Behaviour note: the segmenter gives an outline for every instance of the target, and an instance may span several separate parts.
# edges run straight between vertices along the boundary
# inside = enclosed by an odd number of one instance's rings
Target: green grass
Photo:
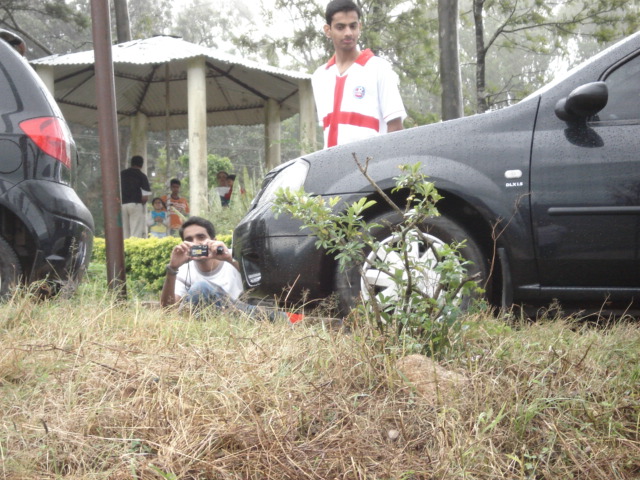
[[[316,320],[292,325],[255,322],[238,315],[211,311],[201,319],[149,307],[137,300],[119,302],[106,290],[101,270],[94,267],[75,297],[40,302],[21,291],[0,308],[0,479],[62,478],[103,479],[538,479],[640,479],[640,329],[637,323],[621,321],[600,326],[573,318],[544,318],[534,323],[478,313],[465,319],[463,334],[454,340],[454,347],[436,366],[425,358],[384,351],[385,339],[353,318],[347,331],[333,329]]]

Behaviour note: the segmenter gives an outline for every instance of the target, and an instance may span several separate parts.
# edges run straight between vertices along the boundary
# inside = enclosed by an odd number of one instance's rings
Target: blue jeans
[[[246,314],[250,317],[259,316],[265,316],[271,321],[278,319],[288,319],[287,315],[283,312],[267,310],[238,300],[234,300],[221,288],[206,281],[199,281],[191,285],[183,301],[187,303],[194,309],[198,309],[199,307],[214,306],[221,309],[230,308],[236,309]]]

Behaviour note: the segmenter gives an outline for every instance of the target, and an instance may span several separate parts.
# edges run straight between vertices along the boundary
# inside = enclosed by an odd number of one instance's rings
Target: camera
[[[208,255],[208,246],[206,245],[195,245],[190,247],[190,256],[193,257],[207,257]]]
[[[224,247],[222,246],[218,246],[216,249],[216,253],[217,255],[221,255],[224,254]]]

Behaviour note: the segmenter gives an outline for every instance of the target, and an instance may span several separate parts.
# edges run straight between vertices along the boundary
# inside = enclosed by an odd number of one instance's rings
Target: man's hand
[[[209,245],[209,253],[212,254],[212,257],[218,260],[231,262],[233,261],[231,252],[224,243],[218,240],[211,240],[211,245]]]
[[[176,270],[180,268],[184,264],[191,260],[190,253],[190,247],[195,244],[188,242],[184,242],[180,244],[175,246],[172,250],[169,265],[172,268]]]
[[[400,117],[388,121],[387,124],[387,132],[390,133],[395,131],[399,131],[403,129],[403,125],[402,120]]]

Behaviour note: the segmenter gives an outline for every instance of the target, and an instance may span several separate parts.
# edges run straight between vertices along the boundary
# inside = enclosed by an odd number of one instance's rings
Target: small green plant
[[[360,273],[363,302],[357,307],[363,315],[374,320],[377,327],[384,333],[395,332],[392,338],[406,350],[433,354],[441,352],[450,345],[451,335],[461,326],[458,321],[468,299],[479,287],[467,273],[468,262],[459,254],[464,243],[448,245],[425,233],[422,225],[427,218],[439,215],[435,205],[440,197],[433,183],[426,180],[426,176],[420,173],[420,164],[400,166],[401,175],[395,178],[396,184],[391,193],[402,193],[406,203],[400,208],[372,179],[367,172],[370,159],[363,165],[354,157],[358,167],[390,209],[402,216],[399,225],[390,225],[393,235],[384,239],[377,238],[375,232],[383,226],[366,221],[366,210],[377,204],[375,200],[363,198],[338,210],[339,197],[328,198],[309,195],[302,191],[282,190],[278,193],[274,208],[276,215],[286,213],[302,221],[302,228],[308,228],[317,239],[316,245],[335,257],[342,272],[356,266]],[[384,277],[388,287],[377,292],[368,280],[372,275]],[[416,255],[416,245],[420,245],[424,252]]]

